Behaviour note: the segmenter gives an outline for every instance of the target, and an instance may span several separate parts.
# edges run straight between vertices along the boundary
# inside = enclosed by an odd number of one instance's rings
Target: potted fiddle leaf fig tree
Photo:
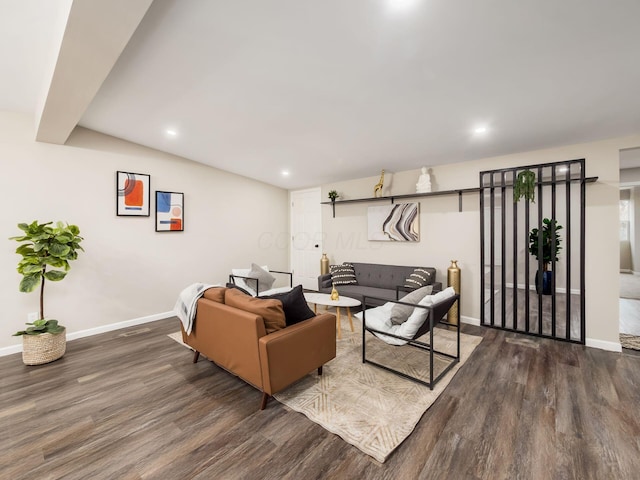
[[[57,222],[53,227],[52,222],[40,223],[34,220],[31,224],[21,223],[17,227],[23,231],[23,235],[9,238],[22,243],[15,251],[22,257],[18,264],[17,270],[23,276],[18,287],[21,292],[31,292],[40,286],[39,316],[29,327],[14,334],[23,338],[23,362],[28,365],[37,365],[54,361],[62,357],[66,350],[66,329],[54,319],[45,319],[44,310],[44,288],[47,280],[56,282],[64,279],[70,268],[69,262],[77,259],[79,251],[84,249],[79,245],[83,239],[77,226]]]
[[[558,254],[562,248],[561,243],[562,239],[558,231],[564,228],[554,219],[544,218],[542,222],[542,229],[534,228],[529,232],[529,253],[534,256],[543,267],[543,272],[537,271],[535,279],[536,291],[538,294],[549,295],[555,290],[554,272],[549,269],[549,264],[553,261],[558,261]],[[542,253],[542,259],[538,258],[541,251]]]

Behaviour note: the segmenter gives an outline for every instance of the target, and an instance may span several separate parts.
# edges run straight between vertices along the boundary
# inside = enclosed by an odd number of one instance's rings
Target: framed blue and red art
[[[117,201],[117,216],[150,216],[150,175],[129,172],[117,171],[116,177]]]
[[[156,191],[156,232],[184,231],[184,194],[179,192]]]

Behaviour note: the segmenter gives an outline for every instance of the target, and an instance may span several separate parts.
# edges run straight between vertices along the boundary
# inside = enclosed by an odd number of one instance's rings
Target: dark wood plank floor
[[[25,367],[18,354],[0,358],[0,478],[5,479],[328,479],[640,479],[640,356],[632,353],[619,354],[495,330],[464,326],[465,332],[483,335],[484,339],[441,396],[425,414],[410,437],[382,465],[303,416],[272,400],[265,411],[258,411],[261,393],[205,360],[191,364],[192,353],[165,336],[179,329],[176,318],[69,342],[66,357],[47,366]]]
[[[569,335],[567,339],[567,293],[556,293],[555,316],[553,314],[552,295],[539,295],[533,290],[528,291],[529,301],[529,323],[527,328],[526,313],[526,301],[527,291],[523,289],[516,289],[517,308],[514,308],[514,288],[498,289],[494,290],[493,301],[493,325],[521,332],[540,333],[547,337],[573,340],[579,342],[581,337],[580,312],[580,295],[570,294],[570,308]],[[490,292],[485,298],[485,325],[491,325],[491,308],[492,304]],[[504,326],[502,326],[502,295],[504,291],[505,297],[505,319]],[[539,300],[541,300],[541,310],[539,310]],[[514,326],[514,313],[517,320]],[[539,311],[543,313],[539,319]]]

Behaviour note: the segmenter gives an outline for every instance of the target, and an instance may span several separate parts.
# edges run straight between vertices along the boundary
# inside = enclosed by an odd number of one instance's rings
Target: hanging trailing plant
[[[535,203],[535,187],[536,177],[534,172],[528,169],[522,171],[517,175],[514,187],[514,203],[516,203],[523,197],[530,201]]]

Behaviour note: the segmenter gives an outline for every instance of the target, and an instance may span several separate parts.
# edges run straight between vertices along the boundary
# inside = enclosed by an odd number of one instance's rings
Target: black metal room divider
[[[576,343],[585,344],[585,184],[597,179],[585,177],[585,159],[578,159],[480,172],[481,305],[481,324],[485,326]],[[523,197],[517,198],[524,190],[531,188]]]

